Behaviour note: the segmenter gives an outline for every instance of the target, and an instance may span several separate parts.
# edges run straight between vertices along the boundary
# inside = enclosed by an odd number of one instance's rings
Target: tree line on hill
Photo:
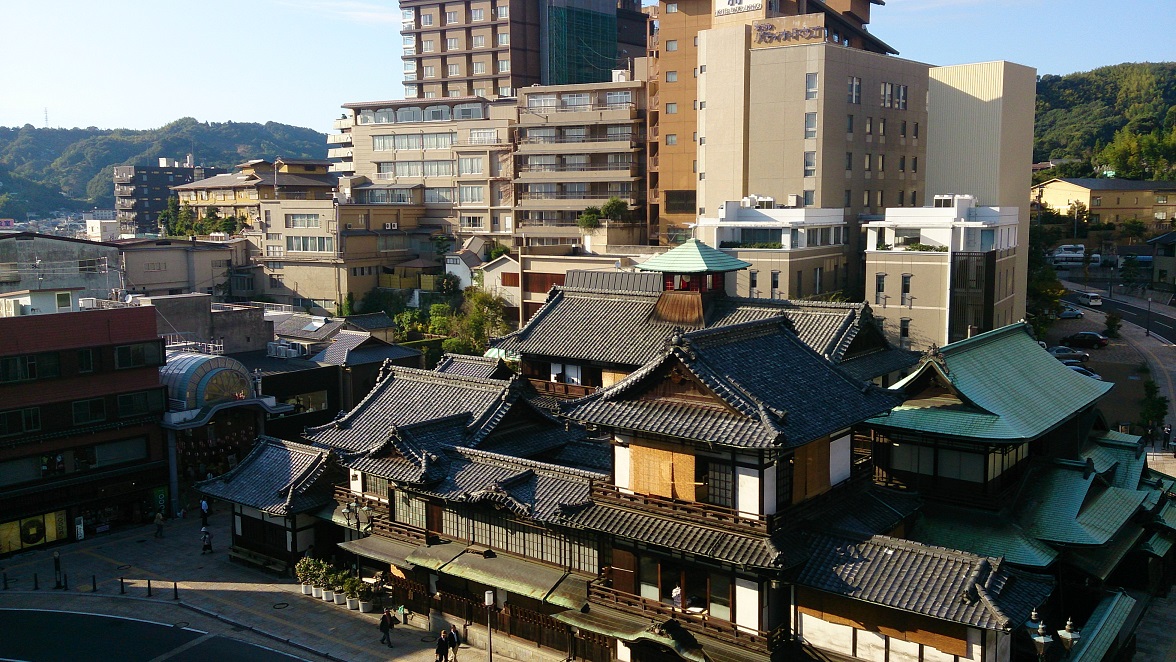
[[[94,207],[113,208],[113,168],[117,165],[153,166],[162,158],[182,159],[186,154],[194,154],[197,163],[230,169],[236,164],[255,158],[326,158],[326,135],[310,129],[277,123],[200,122],[192,118],[183,118],[156,129],[144,130],[73,128],[0,127],[0,217],[24,218],[26,214],[45,215],[57,210],[78,211]]]

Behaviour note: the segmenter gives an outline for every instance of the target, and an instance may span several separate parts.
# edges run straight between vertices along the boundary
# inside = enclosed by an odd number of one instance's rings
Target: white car
[[[1080,292],[1076,294],[1079,302],[1085,305],[1093,307],[1098,307],[1102,306],[1102,300],[1099,294],[1091,292]]]

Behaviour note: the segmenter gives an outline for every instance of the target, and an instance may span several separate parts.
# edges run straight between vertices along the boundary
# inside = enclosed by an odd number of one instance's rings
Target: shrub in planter
[[[361,588],[365,583],[360,579],[356,577],[348,577],[343,584],[343,589],[346,596],[348,608],[354,610],[359,608],[359,595]]]
[[[349,576],[346,571],[337,571],[332,574],[328,583],[334,592],[334,600],[335,604],[341,605],[345,604],[346,596],[344,592],[344,585]]]
[[[357,593],[360,611],[364,613],[370,613],[374,611],[375,605],[374,603],[377,593],[375,586],[371,583],[359,580],[360,584]]]
[[[312,594],[312,587],[317,569],[320,562],[315,559],[308,557],[304,557],[297,562],[295,566],[295,574],[298,580],[302,585],[302,593],[306,595]]]

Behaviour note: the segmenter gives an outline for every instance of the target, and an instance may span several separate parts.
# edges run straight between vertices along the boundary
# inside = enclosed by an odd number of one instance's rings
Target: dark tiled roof
[[[810,539],[811,556],[797,579],[798,584],[831,593],[925,616],[991,630],[1006,630],[1025,621],[1032,609],[1044,603],[1055,587],[1052,578],[1013,569],[1001,560],[884,536],[853,538],[814,533]]]
[[[1153,238],[1147,241],[1148,244],[1168,245],[1176,243],[1176,231],[1171,231]]]
[[[802,343],[781,321],[772,319],[713,330],[700,331],[676,337],[656,361],[652,361],[613,386],[563,405],[563,411],[573,420],[610,427],[638,431],[727,446],[762,448],[799,446],[891,409],[901,402],[901,394],[854,381]],[[670,370],[679,365],[715,396],[717,406],[708,407],[669,398],[639,399],[642,394],[665,379]]]
[[[1132,190],[1139,191],[1162,190],[1171,190],[1176,189],[1176,181],[1147,181],[1112,178],[1059,178],[1051,181],[1059,181],[1093,190]],[[1051,182],[1048,181],[1038,186],[1045,186]]]
[[[875,351],[852,357],[840,363],[839,367],[853,378],[865,381],[880,376],[903,370],[913,370],[917,365],[921,356],[919,352],[894,348]]]
[[[564,285],[568,288],[594,290],[606,292],[658,294],[662,291],[664,276],[656,272],[651,272],[608,270],[595,271],[591,270],[572,270],[567,272]]]
[[[197,483],[195,487],[201,492],[214,498],[258,509],[274,515],[289,515],[316,510],[332,500],[334,476],[329,475],[329,452],[302,444],[270,438],[261,438],[253,450],[233,469],[218,477]]]
[[[546,302],[519,331],[495,340],[492,345],[512,354],[554,357],[635,367],[645,364],[658,356],[675,326],[658,321],[654,315],[660,292],[640,292],[634,289],[579,289],[566,286],[555,288]],[[709,301],[703,326],[686,326],[687,331],[727,326],[776,317],[786,317],[802,340],[816,351],[834,361],[840,361],[870,314],[868,306],[862,303],[796,302],[786,300],[752,299],[718,296]]]
[[[395,323],[387,314],[382,312],[346,316],[345,320],[351,325],[368,331],[395,328]]]
[[[336,365],[359,365],[401,359],[411,356],[421,356],[419,350],[385,342],[376,338],[372,338],[369,332],[341,329],[334,337],[331,344],[312,358],[314,362]]]
[[[263,375],[280,374],[305,370],[320,368],[319,364],[299,358],[281,358],[268,356],[266,350],[255,350],[255,351],[236,353],[228,355],[242,363],[249,371],[260,370]]]
[[[394,428],[459,414],[469,414],[475,422],[492,413],[504,400],[509,382],[468,377],[415,369],[397,367],[392,369],[355,408],[334,422],[307,430],[305,436],[316,444],[351,452],[369,450],[387,441]]]
[[[893,532],[902,522],[922,509],[922,500],[917,494],[880,487],[869,481],[839,489],[835,499],[805,516],[807,526],[818,530],[844,534],[862,535],[887,534]]]
[[[229,188],[242,188],[271,187],[275,185],[275,175],[272,171],[250,175],[244,175],[240,173],[224,174],[173,187],[172,190],[207,190]],[[322,174],[309,174],[277,173],[277,186],[335,188],[338,184],[338,178],[332,175]]]
[[[284,318],[279,321],[275,320],[274,332],[275,336],[317,341],[329,339],[345,325],[345,319],[309,315],[302,313],[295,313]]]
[[[445,353],[435,368],[434,371],[490,379],[506,379],[514,374],[501,358],[495,358]]]

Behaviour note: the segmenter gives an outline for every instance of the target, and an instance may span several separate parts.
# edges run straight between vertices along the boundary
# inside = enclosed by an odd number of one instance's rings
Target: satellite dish
[[[614,267],[618,270],[621,270],[622,266],[620,260],[616,260],[614,263]]]

